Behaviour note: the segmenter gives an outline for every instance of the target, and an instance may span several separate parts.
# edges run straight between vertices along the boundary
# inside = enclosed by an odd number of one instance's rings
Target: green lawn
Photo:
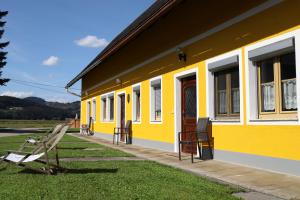
[[[48,127],[52,127],[55,125],[59,123],[61,123],[64,121],[52,120],[0,120],[0,128],[39,128]]]
[[[100,161],[98,162],[62,162],[62,165],[66,168],[66,172],[51,176],[37,173],[12,166],[5,167],[0,164],[0,199],[65,199],[63,200],[72,199],[206,199],[237,199],[230,194],[238,190],[225,185],[218,184],[176,169],[158,164],[150,161]],[[60,157],[105,156],[131,156],[125,153],[105,147],[101,145],[90,143],[67,135],[60,144],[60,147],[69,148],[60,150]],[[0,155],[6,147],[16,148],[24,138],[24,136],[17,136],[15,137],[5,137],[0,139]],[[100,148],[96,151],[77,150],[73,148]]]

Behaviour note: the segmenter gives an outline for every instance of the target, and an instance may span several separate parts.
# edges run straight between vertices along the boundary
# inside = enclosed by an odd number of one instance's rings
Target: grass
[[[237,191],[237,190],[225,185],[218,184],[182,171],[169,167],[161,165],[151,161],[103,161],[99,162],[62,162],[62,165],[67,169],[66,172],[55,175],[49,176],[37,173],[12,166],[5,168],[0,163],[0,199],[93,199],[206,199],[237,199],[230,194]],[[70,136],[66,136],[61,143],[61,147],[71,148],[92,147],[102,148],[92,155],[105,156],[114,156],[127,155],[125,153],[81,140]],[[16,147],[17,141],[22,141],[25,136],[15,136],[15,138],[11,137],[5,137],[1,138],[0,148],[1,152],[10,142],[12,147]],[[64,149],[60,151],[61,157],[88,156],[91,151],[86,151],[80,150],[80,152]]]
[[[134,156],[132,155],[124,152],[109,148],[99,144],[93,143],[86,141],[84,141],[75,137],[67,135],[66,134],[60,143],[59,143],[58,147],[60,148],[59,151],[59,156],[62,157],[66,158],[71,157],[123,157]],[[1,155],[5,154],[6,150],[17,150],[24,141],[24,140],[30,136],[39,135],[37,134],[33,134],[31,135],[22,135],[7,137],[1,137],[0,144],[0,155]],[[54,154],[52,151],[49,156],[54,158]],[[94,149],[96,150],[91,150]]]
[[[0,128],[39,128],[48,127],[52,127],[55,125],[59,123],[61,123],[64,121],[52,120],[0,120]]]

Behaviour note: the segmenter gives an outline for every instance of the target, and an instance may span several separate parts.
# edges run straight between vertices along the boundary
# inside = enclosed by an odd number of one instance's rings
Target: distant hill
[[[78,101],[70,103],[48,102],[41,98],[37,97],[29,97],[22,99],[14,97],[6,96],[0,96],[0,119],[13,119],[36,120],[40,119],[53,120],[63,120],[66,118],[74,118],[77,113],[78,117],[80,114],[80,102]]]

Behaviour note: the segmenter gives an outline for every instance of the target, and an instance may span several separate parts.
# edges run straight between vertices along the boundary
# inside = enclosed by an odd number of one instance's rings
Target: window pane
[[[155,120],[160,120],[161,118],[161,89],[160,85],[158,86],[154,86],[154,94],[155,110]]]
[[[231,108],[232,108],[231,112],[235,114],[241,113],[240,112],[240,100],[239,83],[239,72],[238,68],[236,68],[232,70],[230,74],[231,74],[231,102],[232,100],[231,105],[232,103]]]
[[[196,87],[194,86],[190,86],[192,87],[189,87],[184,90],[185,100],[185,117],[189,117],[193,118],[196,117],[196,112],[197,108],[196,103]]]
[[[226,85],[226,74],[224,73],[216,73],[215,75],[217,82],[216,80],[217,90],[217,95],[216,93],[217,101],[217,113],[220,114],[226,114],[227,112],[227,102]]]
[[[280,63],[281,69],[280,67],[281,75],[281,84],[282,104],[282,110],[285,111],[290,111],[297,110],[297,102],[296,81],[296,76],[295,57],[295,53],[290,53],[292,54],[287,54],[280,57]]]
[[[136,91],[136,121],[140,121],[140,91]]]
[[[274,80],[274,72],[273,63],[273,59],[269,59],[267,60],[261,61],[260,66],[260,73],[261,83],[266,83],[273,82]]]
[[[269,59],[267,60],[261,61],[260,66],[260,78],[261,86],[260,84],[261,90],[261,111],[264,112],[271,112],[275,111],[275,95],[274,78],[274,74],[273,59]]]
[[[281,74],[281,80],[291,79],[296,78],[296,74],[295,59],[295,53],[290,53],[292,54],[288,54],[281,56],[280,56]]]
[[[113,120],[114,118],[114,99],[112,96],[110,99],[109,97],[110,105],[110,120]]]
[[[103,101],[103,111],[102,109],[103,116],[103,120],[106,120],[106,107],[107,107],[106,103],[106,99],[101,100]]]

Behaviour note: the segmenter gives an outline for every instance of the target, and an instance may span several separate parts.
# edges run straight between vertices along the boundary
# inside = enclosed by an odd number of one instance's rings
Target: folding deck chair
[[[37,143],[45,141],[59,133],[60,131],[66,124],[62,123],[60,124],[59,124],[54,127],[46,132],[44,136],[39,136],[33,137],[33,136],[26,138],[25,142],[22,144],[18,150],[19,151],[24,151],[22,150],[28,147],[33,147],[38,144]]]
[[[65,134],[69,127],[68,125],[65,125],[60,131],[59,133],[45,141],[41,142],[39,142],[32,152],[12,151],[7,151],[7,154],[1,157],[0,158],[0,162],[2,161],[11,164],[33,170],[39,172],[47,174],[52,174],[54,169],[58,169],[60,168],[57,148],[57,144],[58,144]],[[48,153],[53,150],[55,150],[56,157],[56,163],[54,164],[49,161]],[[39,169],[28,165],[31,162],[36,162],[41,163],[45,165],[45,167]],[[42,157],[45,157],[45,160],[41,160]]]

